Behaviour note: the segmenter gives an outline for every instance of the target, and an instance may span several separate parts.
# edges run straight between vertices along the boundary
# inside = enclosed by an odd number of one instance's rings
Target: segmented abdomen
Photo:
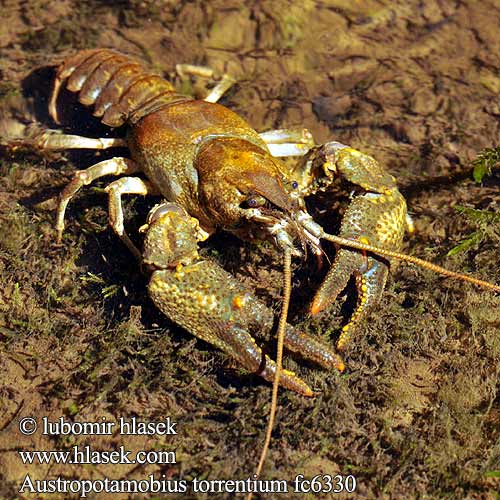
[[[141,118],[168,104],[190,100],[189,97],[177,94],[173,86],[161,76],[151,71],[146,70],[140,63],[130,57],[110,49],[95,49],[81,51],[66,60],[58,67],[54,87],[49,106],[50,115],[56,122],[60,124],[56,105],[60,90],[67,79],[66,88],[73,92],[78,92],[78,99],[81,104],[88,106],[94,105],[94,116],[101,117],[102,123],[111,127],[118,127],[126,123],[134,124]]]

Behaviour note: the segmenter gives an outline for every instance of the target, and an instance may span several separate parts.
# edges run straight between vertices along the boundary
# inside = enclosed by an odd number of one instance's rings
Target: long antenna
[[[282,370],[283,350],[285,331],[291,292],[291,248],[285,248],[284,255],[284,281],[283,304],[278,326],[277,339],[276,369],[273,384],[271,406],[266,434],[264,444],[255,474],[255,479],[259,478],[266,459],[270,443],[276,415],[279,381]],[[247,495],[247,500],[251,500],[252,496],[252,491]]]
[[[367,251],[375,254],[385,256],[412,263],[416,265],[433,271],[439,274],[455,278],[463,281],[467,281],[481,287],[487,288],[495,291],[500,292],[500,286],[473,277],[462,273],[454,272],[420,258],[385,249],[358,241],[340,237],[326,233],[324,233],[320,236],[325,239],[341,246]]]

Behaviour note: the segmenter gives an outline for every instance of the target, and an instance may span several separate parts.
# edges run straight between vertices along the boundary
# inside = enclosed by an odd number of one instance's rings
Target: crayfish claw
[[[382,296],[387,278],[389,269],[388,265],[372,258],[368,256],[369,270],[362,274],[356,276],[356,283],[358,291],[358,304],[348,324],[343,327],[336,345],[338,351],[344,351],[348,345],[355,327],[374,305],[378,303]]]
[[[344,372],[345,365],[341,357],[331,348],[319,340],[302,332],[297,328],[287,325],[285,332],[285,338],[284,342],[287,350],[300,354],[303,357],[314,362],[327,369],[335,369],[340,372]]]
[[[197,244],[202,238],[198,233],[198,222],[186,213],[183,208],[171,203],[165,203],[154,208],[144,229],[146,233],[143,256],[144,267],[150,274],[148,289],[153,302],[167,317],[197,337],[221,349],[250,371],[258,374],[271,383],[275,379],[276,363],[264,354],[250,333],[258,330],[268,335],[272,330],[274,323],[274,313],[254,296],[249,289],[213,261],[202,259],[198,253]],[[316,339],[298,331],[292,325],[286,325],[284,343],[286,348],[327,368],[335,368],[342,372],[344,364],[334,350]],[[306,396],[314,396],[313,391],[304,381],[290,371],[283,370],[280,377],[280,385]]]
[[[268,382],[273,382],[275,377],[277,364],[268,356],[263,354],[262,350],[258,347],[255,341],[247,331],[236,325],[226,325],[225,334],[225,339],[230,347],[235,358],[246,368],[250,371],[258,374]],[[281,386],[294,391],[305,396],[313,397],[314,393],[310,387],[300,378],[294,372],[284,369],[281,372],[279,382]]]
[[[338,295],[346,286],[353,275],[356,279],[358,294],[358,304],[348,324],[343,327],[337,345],[337,350],[344,350],[348,343],[356,326],[366,314],[382,297],[389,270],[389,261],[383,257],[370,255],[363,251],[346,248],[339,248],[332,266],[310,305],[310,311],[312,315],[319,313],[335,301]],[[406,202],[398,190],[394,190],[385,194],[369,192],[354,198],[346,211],[341,224],[340,237],[397,251],[401,248],[403,235],[407,222]]]

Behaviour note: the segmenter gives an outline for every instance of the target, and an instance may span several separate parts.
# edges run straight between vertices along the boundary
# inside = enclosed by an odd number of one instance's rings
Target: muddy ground
[[[500,283],[500,223],[460,214],[458,206],[500,212],[499,172],[495,169],[478,184],[471,177],[471,162],[484,147],[499,146],[500,38],[498,34],[499,4],[494,1],[239,1],[63,1],[51,2],[3,0],[0,33],[0,102],[2,145],[0,188],[0,499],[36,498],[18,489],[28,472],[32,479],[77,478],[145,479],[151,474],[172,479],[244,479],[253,473],[265,434],[271,390],[258,376],[246,373],[227,356],[164,319],[147,297],[145,280],[132,257],[107,226],[104,181],[84,190],[70,205],[63,245],[55,245],[53,224],[57,195],[75,170],[96,163],[96,154],[42,154],[5,147],[10,137],[23,133],[24,126],[37,120],[44,127],[55,127],[45,112],[51,72],[39,69],[80,48],[113,47],[137,56],[169,75],[177,63],[205,64],[236,77],[239,82],[222,101],[260,130],[282,127],[308,127],[318,142],[335,139],[374,155],[397,179],[415,221],[416,233],[405,241],[405,250],[450,268]],[[500,479],[500,400],[497,393],[500,368],[500,302],[497,294],[401,264],[395,266],[380,304],[360,327],[346,358],[347,371],[339,376],[287,355],[286,363],[319,392],[311,400],[284,390],[280,392],[278,418],[263,478],[292,481],[296,475],[351,474],[357,478],[357,493],[338,498],[499,499]],[[204,251],[249,284],[278,312],[280,303],[281,259],[269,245],[244,243],[221,234]],[[177,421],[177,436],[76,436],[20,435],[19,419],[30,416],[71,421],[114,421],[135,416],[144,421]],[[76,445],[81,448],[176,451],[175,465],[23,465],[17,451],[66,449]],[[307,331],[333,342],[352,309],[352,287],[331,311],[304,324]],[[304,305],[321,277],[313,263],[296,263],[290,321],[304,317]],[[148,209],[157,200],[131,197],[126,202],[126,220],[135,241]],[[447,258],[447,251],[476,234],[470,249]],[[204,93],[204,83],[177,82],[185,90]],[[101,494],[99,498],[141,498],[145,495]],[[35,496],[49,499],[79,497],[61,493]],[[76,121],[65,130],[85,132],[87,127]],[[231,494],[212,494],[213,498],[230,498]],[[185,498],[206,498],[191,492]]]

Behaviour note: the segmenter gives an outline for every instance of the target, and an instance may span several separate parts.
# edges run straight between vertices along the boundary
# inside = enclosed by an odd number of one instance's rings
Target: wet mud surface
[[[40,127],[54,127],[46,111],[51,72],[44,67],[81,48],[112,47],[136,56],[169,76],[177,63],[203,64],[234,76],[239,82],[221,101],[247,119],[258,131],[286,127],[308,127],[318,143],[335,139],[372,155],[397,178],[417,228],[406,240],[404,251],[499,284],[500,228],[498,220],[486,223],[459,212],[459,205],[498,214],[500,208],[499,171],[494,169],[479,185],[472,178],[471,162],[483,148],[499,146],[500,40],[498,34],[499,4],[493,1],[309,1],[128,1],[52,2],[4,0],[0,33],[0,380],[0,499],[34,498],[17,492],[27,472],[34,480],[60,477],[142,479],[151,474],[173,479],[245,479],[253,474],[264,437],[271,392],[269,384],[239,368],[229,357],[168,322],[147,298],[146,281],[133,258],[107,226],[105,180],[83,190],[70,205],[63,244],[56,246],[53,223],[58,194],[74,172],[106,157],[93,154],[36,153],[6,146],[12,137],[26,132],[26,126],[37,121]],[[384,297],[358,331],[346,358],[345,374],[329,373],[289,355],[284,362],[319,392],[311,400],[284,390],[280,391],[278,417],[263,478],[292,481],[296,475],[351,474],[357,478],[357,493],[338,498],[439,498],[496,499],[500,486],[500,400],[497,393],[500,368],[500,302],[497,294],[402,264],[392,270]],[[229,235],[218,235],[203,251],[248,284],[278,312],[281,294],[281,258],[269,245],[242,243]],[[176,436],[76,436],[20,435],[18,420],[27,416],[83,421],[137,417],[144,421],[178,421]],[[66,449],[76,446],[107,450],[175,450],[175,465],[23,465],[17,451]],[[305,322],[306,331],[334,342],[353,307],[353,287],[330,312]],[[298,322],[321,276],[314,264],[296,262],[290,321]],[[148,209],[158,200],[129,197],[126,204],[126,221],[135,241]],[[447,252],[476,232],[479,236],[468,250],[447,258]],[[183,91],[204,95],[205,82],[177,82]],[[64,130],[84,134],[96,129],[82,118]],[[140,495],[100,495],[95,498],[144,498]],[[45,494],[39,498],[73,498],[67,494]],[[188,493],[185,498],[204,498],[208,495]],[[233,498],[220,492],[212,498]],[[287,498],[306,498],[291,492]]]

